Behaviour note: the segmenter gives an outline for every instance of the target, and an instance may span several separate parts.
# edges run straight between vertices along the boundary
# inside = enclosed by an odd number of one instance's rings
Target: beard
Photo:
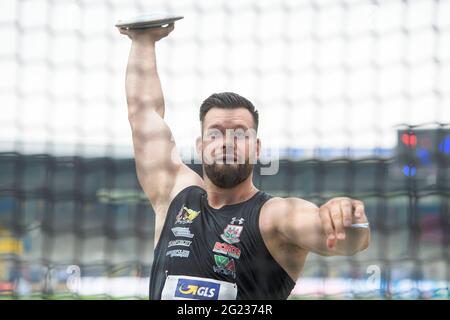
[[[249,177],[253,170],[253,164],[247,163],[242,164],[219,164],[215,163],[211,164],[204,164],[203,168],[206,175],[214,185],[221,188],[228,189],[232,188],[238,185],[244,181]]]

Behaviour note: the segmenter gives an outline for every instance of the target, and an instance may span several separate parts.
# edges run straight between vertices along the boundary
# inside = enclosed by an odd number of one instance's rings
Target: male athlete
[[[167,36],[175,27],[171,23],[167,27],[139,30],[119,29],[120,33],[128,35],[132,42],[126,74],[126,91],[129,121],[131,126],[138,179],[155,212],[155,249],[150,281],[150,299],[287,299],[302,271],[308,252],[313,252],[323,256],[342,255],[352,255],[368,247],[370,236],[369,228],[353,228],[368,225],[362,201],[345,198],[334,198],[319,208],[314,204],[299,198],[287,198],[273,197],[255,187],[252,181],[253,159],[259,156],[261,143],[255,134],[258,127],[258,114],[251,102],[237,94],[228,92],[213,94],[204,101],[200,108],[201,135],[196,142],[197,150],[202,159],[203,179],[182,162],[178,154],[169,128],[164,120],[164,100],[156,65],[155,42]]]

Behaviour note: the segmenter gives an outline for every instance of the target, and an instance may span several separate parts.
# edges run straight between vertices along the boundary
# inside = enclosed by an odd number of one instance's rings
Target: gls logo
[[[217,300],[218,298],[220,288],[220,284],[205,281],[186,279],[179,279],[177,285],[175,295],[176,297],[193,299],[200,300]]]

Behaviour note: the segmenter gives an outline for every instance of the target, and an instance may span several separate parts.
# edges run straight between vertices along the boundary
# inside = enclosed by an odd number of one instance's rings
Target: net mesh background
[[[198,108],[202,101],[213,92],[234,91],[250,99],[260,112],[260,130],[264,159],[281,158],[277,175],[261,175],[260,165],[255,170],[255,186],[275,195],[300,197],[320,205],[335,195],[363,199],[372,228],[372,242],[368,250],[351,257],[322,257],[311,254],[290,298],[448,298],[449,271],[450,147],[450,1],[366,1],[265,1],[79,1],[7,0],[0,3],[0,67],[2,71],[0,84],[0,298],[148,298],[148,284],[153,252],[153,212],[136,179],[124,89],[125,72],[130,42],[113,27],[117,20],[147,12],[174,12],[185,16],[169,37],[157,44],[158,69],[166,99],[166,117],[184,161],[200,172],[193,146],[199,133]]]

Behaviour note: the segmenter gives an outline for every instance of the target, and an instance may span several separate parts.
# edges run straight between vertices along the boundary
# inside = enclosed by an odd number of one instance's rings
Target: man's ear
[[[257,160],[259,159],[261,150],[261,142],[260,138],[257,138],[256,151]]]
[[[203,144],[202,137],[197,137],[196,142],[196,151],[199,158],[200,159],[202,159],[202,154]]]
[[[251,140],[250,152],[249,157],[250,157],[249,160],[251,164],[257,164],[258,161],[260,156],[261,148],[261,142],[259,138],[255,138],[257,139]]]

